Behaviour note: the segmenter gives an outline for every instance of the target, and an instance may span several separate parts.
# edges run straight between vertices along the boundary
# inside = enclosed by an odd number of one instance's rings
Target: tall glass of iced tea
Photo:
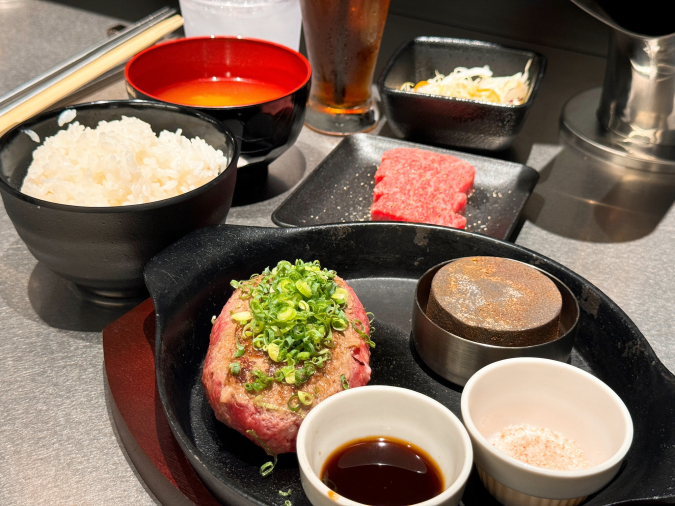
[[[329,134],[342,135],[366,131],[374,128],[379,118],[379,113],[371,94],[372,81],[390,0],[300,0],[303,18],[303,26],[308,55],[312,68],[312,83],[306,115],[306,124],[316,130]]]

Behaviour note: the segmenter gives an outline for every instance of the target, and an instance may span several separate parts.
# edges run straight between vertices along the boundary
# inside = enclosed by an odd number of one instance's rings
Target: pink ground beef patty
[[[202,379],[210,405],[214,410],[217,419],[256,442],[246,431],[253,430],[275,454],[294,452],[298,429],[308,411],[327,398],[343,390],[341,376],[345,376],[350,388],[366,385],[370,379],[371,370],[369,365],[370,353],[369,347],[350,325],[344,332],[332,331],[336,347],[332,351],[332,359],[328,361],[323,369],[319,369],[300,389],[314,395],[314,403],[308,408],[302,408],[297,414],[287,408],[288,399],[299,390],[290,384],[274,382],[261,392],[247,392],[243,384],[253,381],[252,370],[257,369],[272,375],[275,369],[285,364],[275,363],[263,352],[252,347],[251,340],[240,340],[246,347],[246,353],[237,359],[242,368],[238,375],[232,375],[228,369],[236,348],[235,334],[241,335],[242,327],[231,318],[231,312],[249,311],[248,301],[240,299],[241,289],[237,289],[224,307],[212,329],[209,347],[203,369]],[[337,276],[334,281],[349,293],[345,312],[348,322],[357,319],[364,323],[366,334],[370,333],[369,321],[362,305],[349,285]],[[270,409],[260,406],[256,396],[262,396],[262,401],[280,409]]]

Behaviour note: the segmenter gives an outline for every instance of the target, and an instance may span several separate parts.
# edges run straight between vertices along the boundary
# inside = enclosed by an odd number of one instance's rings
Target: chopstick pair
[[[0,97],[0,135],[25,120],[49,107],[133,56],[183,25],[183,19],[174,9],[165,7],[107,39],[66,60],[55,67],[6,94]]]

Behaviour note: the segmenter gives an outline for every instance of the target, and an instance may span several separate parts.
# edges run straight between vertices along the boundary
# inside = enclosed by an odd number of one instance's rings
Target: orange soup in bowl
[[[160,99],[169,102],[184,105],[210,107],[247,105],[265,102],[279,98],[289,93],[288,89],[276,84],[253,79],[237,78],[207,78],[172,84],[155,92],[156,96]]]

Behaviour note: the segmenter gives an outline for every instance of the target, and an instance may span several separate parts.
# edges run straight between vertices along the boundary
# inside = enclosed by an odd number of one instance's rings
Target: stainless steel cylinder
[[[603,7],[597,0],[571,0],[578,6],[612,29],[605,77],[597,115],[600,126],[619,137],[613,141],[622,144],[625,151],[646,159],[656,159],[675,160],[675,33],[655,34],[656,32],[646,34],[636,33],[619,24]],[[615,12],[623,14],[619,18],[630,26],[630,17],[624,16],[626,9],[637,8],[626,3],[624,10]],[[605,6],[615,10],[620,8],[606,2]],[[633,29],[638,29],[641,25],[633,23]],[[675,22],[667,25],[675,27]]]
[[[624,137],[634,148],[641,147],[641,151],[646,155],[660,158],[675,159],[675,35],[655,38],[642,37],[622,30],[615,29],[612,34],[607,66],[601,99],[597,113],[600,124],[609,130]]]
[[[437,325],[426,316],[426,309],[433,277],[446,264],[458,259],[435,266],[425,273],[417,283],[413,305],[412,322],[413,340],[417,351],[424,362],[436,373],[454,383],[463,386],[473,374],[486,365],[504,359],[520,357],[541,357],[566,362],[570,357],[580,313],[576,298],[566,285],[550,274],[532,265],[527,265],[541,272],[554,282],[562,297],[562,308],[560,318],[560,336],[555,340],[537,345],[522,347],[506,347],[489,345],[470,341],[445,330]]]

